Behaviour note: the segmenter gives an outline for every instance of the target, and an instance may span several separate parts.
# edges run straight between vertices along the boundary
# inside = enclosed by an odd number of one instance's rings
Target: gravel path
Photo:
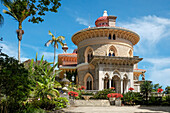
[[[65,112],[68,113],[170,113],[170,106],[166,107],[155,106],[149,107],[132,106],[126,106],[118,107],[112,106],[110,107],[72,107],[64,109]]]

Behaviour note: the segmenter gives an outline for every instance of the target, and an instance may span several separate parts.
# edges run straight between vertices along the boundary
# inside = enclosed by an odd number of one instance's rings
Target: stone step
[[[109,100],[74,100],[74,102],[73,106],[86,107],[109,107],[110,105],[110,104]]]

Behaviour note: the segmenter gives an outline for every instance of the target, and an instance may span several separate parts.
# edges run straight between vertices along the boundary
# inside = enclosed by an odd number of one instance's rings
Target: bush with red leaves
[[[109,98],[122,98],[124,96],[122,94],[118,93],[110,93],[106,96]]]
[[[131,87],[127,90],[133,91],[131,90],[133,90],[135,89]]]
[[[78,93],[73,91],[69,91],[68,94],[69,96],[76,97],[78,96]]]
[[[160,93],[164,90],[160,88],[156,91],[159,93]]]

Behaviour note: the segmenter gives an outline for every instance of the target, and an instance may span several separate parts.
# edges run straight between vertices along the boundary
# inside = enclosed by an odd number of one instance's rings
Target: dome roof
[[[103,17],[99,17],[95,22],[96,23],[98,21],[108,20],[107,19],[108,16],[101,16]]]
[[[102,17],[99,17],[95,22],[96,27],[104,26],[108,26],[108,16],[107,11],[105,10]],[[107,24],[103,24],[103,23],[107,23]],[[98,24],[99,22],[99,26]]]

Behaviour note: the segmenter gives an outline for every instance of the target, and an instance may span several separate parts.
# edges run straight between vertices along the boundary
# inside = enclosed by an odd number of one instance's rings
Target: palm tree
[[[22,36],[24,33],[24,31],[22,29],[22,23],[29,15],[30,17],[30,12],[31,14],[29,7],[29,5],[27,4],[29,4],[27,0],[1,0],[3,1],[3,5],[7,7],[9,9],[7,10],[9,11],[3,10],[4,13],[9,15],[13,17],[17,22],[18,20],[19,25],[19,29],[15,32],[17,32],[18,42],[18,59],[20,63],[20,46],[22,38]]]
[[[153,86],[150,81],[146,81],[142,84],[141,84],[140,88],[141,86],[141,94],[142,92],[144,96],[145,94],[145,99],[148,104],[148,96],[150,92],[151,94]]]
[[[4,20],[3,16],[0,14],[0,26],[3,24]]]
[[[54,43],[53,47],[54,45],[54,61],[53,65],[55,65],[56,49],[57,48],[58,50],[58,43],[62,46],[64,46],[64,43],[61,41],[65,40],[65,37],[63,36],[59,36],[56,38],[49,30],[49,33],[48,33],[51,37],[52,35],[52,39],[46,42],[45,45],[45,46],[49,46],[49,44],[53,44]]]

